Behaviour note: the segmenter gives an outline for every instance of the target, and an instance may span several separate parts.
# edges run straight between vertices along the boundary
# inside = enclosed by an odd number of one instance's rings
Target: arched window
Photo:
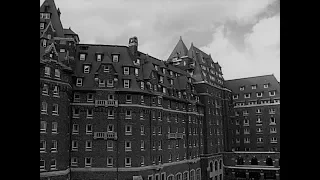
[[[237,165],[243,165],[244,164],[243,159],[240,155],[237,159]]]
[[[219,168],[221,171],[222,167],[222,160],[220,160],[219,163]]]
[[[251,160],[251,165],[258,165],[258,161],[256,157],[254,156]]]
[[[218,169],[218,162],[216,160],[214,166],[215,164],[215,171],[219,170]]]
[[[213,162],[210,162],[210,172],[213,172]]]
[[[266,165],[269,166],[273,166],[273,162],[272,159],[268,156],[266,160]]]

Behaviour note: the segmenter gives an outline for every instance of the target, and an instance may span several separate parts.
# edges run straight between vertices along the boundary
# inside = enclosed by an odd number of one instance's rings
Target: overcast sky
[[[280,4],[279,0],[55,0],[56,6],[60,8],[61,13],[61,20],[64,28],[70,28],[80,36],[80,43],[86,43],[127,45],[129,37],[138,36],[139,45],[138,49],[142,52],[147,53],[159,59],[166,60],[175,46],[181,36],[187,47],[189,49],[191,42],[206,53],[211,55],[214,61],[218,61],[222,68],[225,80],[231,79],[263,75],[272,74],[280,81]],[[40,5],[45,1],[40,0]]]

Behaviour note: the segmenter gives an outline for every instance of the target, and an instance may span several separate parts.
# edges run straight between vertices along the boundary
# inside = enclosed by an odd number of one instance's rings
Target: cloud
[[[253,26],[252,31],[244,35],[245,43],[244,51],[239,51],[233,44],[226,34],[229,30],[223,25],[215,29],[212,42],[206,46],[199,48],[203,51],[211,54],[215,62],[218,61],[223,69],[225,79],[232,79],[244,77],[249,77],[270,74],[274,74],[280,82],[280,15],[277,15],[270,18],[263,19]]]

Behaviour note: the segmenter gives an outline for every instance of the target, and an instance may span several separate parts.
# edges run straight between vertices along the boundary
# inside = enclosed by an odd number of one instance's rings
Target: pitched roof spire
[[[54,0],[45,0],[41,6],[40,7],[40,12],[47,12],[51,13],[50,21],[51,21],[53,26],[56,31],[56,36],[60,37],[64,37],[63,27],[61,22],[60,17],[61,12],[60,11],[56,6]]]
[[[181,56],[179,57],[186,56],[188,52],[188,50],[183,41],[182,40],[182,36],[180,36],[180,38],[178,42],[170,55],[168,59],[168,60],[177,57],[178,54]]]

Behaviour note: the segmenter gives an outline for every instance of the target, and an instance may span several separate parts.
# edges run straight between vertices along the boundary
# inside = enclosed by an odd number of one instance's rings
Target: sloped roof
[[[188,52],[188,50],[186,46],[182,40],[181,35],[180,38],[178,42],[170,55],[168,59],[168,60],[178,56],[180,57],[185,56],[187,56]]]
[[[48,6],[48,12],[51,13],[51,17],[50,19],[54,28],[56,31],[56,36],[60,37],[64,37],[64,33],[62,24],[60,18],[58,14],[58,11],[55,4],[54,0],[45,0],[41,6],[40,7],[40,12],[45,12],[45,6]]]
[[[63,29],[65,35],[68,35],[66,34],[71,35],[77,35],[74,31],[70,30],[72,29],[70,28],[67,29]]]
[[[246,99],[246,100],[250,100],[251,98],[256,99],[255,92],[262,92],[268,96],[268,92],[271,91],[276,90],[276,96],[272,98],[279,97],[280,97],[280,84],[272,73],[271,75],[267,75],[259,76],[244,78],[229,80],[225,81],[225,86],[233,92],[233,94],[239,94],[239,97],[237,101],[245,100],[244,99],[243,94],[248,93],[253,93],[250,99]],[[263,85],[268,83],[269,84],[269,88],[264,88]],[[257,89],[252,89],[251,85],[257,85]],[[246,88],[242,91],[240,91],[240,87],[241,87],[243,86]]]

